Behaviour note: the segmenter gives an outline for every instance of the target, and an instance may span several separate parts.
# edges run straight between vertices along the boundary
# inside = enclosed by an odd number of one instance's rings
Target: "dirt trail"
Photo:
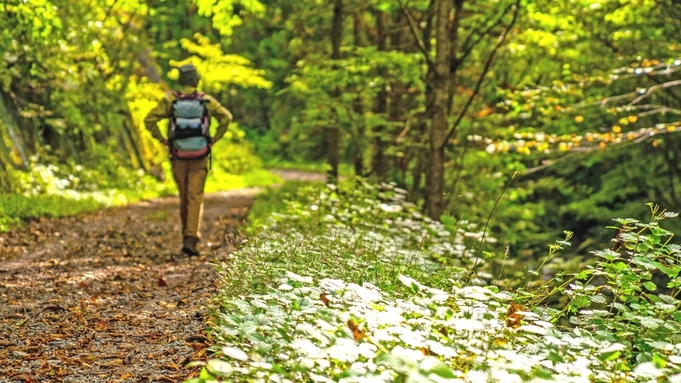
[[[179,382],[196,373],[197,369],[186,369],[185,364],[192,360],[204,360],[208,340],[204,337],[205,321],[203,307],[217,289],[216,274],[210,263],[225,256],[233,247],[227,240],[244,218],[252,202],[254,189],[212,194],[206,197],[202,227],[204,241],[199,249],[205,254],[198,258],[188,258],[180,254],[178,203],[176,198],[159,199],[71,218],[42,220],[30,223],[26,228],[0,234],[0,382]]]
[[[194,360],[205,360],[209,340],[205,338],[205,306],[218,288],[217,277],[212,263],[224,259],[235,248],[231,240],[245,217],[257,190],[246,189],[206,195],[202,228],[201,257],[189,258],[180,253],[178,198],[163,198],[75,217],[34,221],[22,229],[0,234],[0,383],[11,382],[180,382],[197,374],[199,368],[187,369],[185,364]],[[285,180],[324,181],[325,175],[289,170],[274,171]]]

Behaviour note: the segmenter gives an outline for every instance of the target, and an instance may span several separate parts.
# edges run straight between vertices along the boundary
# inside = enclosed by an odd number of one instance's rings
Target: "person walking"
[[[179,68],[178,84],[182,89],[178,92],[167,92],[164,96],[145,118],[145,125],[153,137],[168,146],[173,176],[179,190],[180,200],[180,214],[182,230],[182,252],[189,256],[199,256],[197,245],[200,241],[200,223],[203,206],[204,188],[209,166],[209,158],[212,145],[224,136],[233,117],[229,111],[212,97],[197,90],[200,77],[194,65],[188,64]],[[169,120],[167,139],[162,134],[157,123],[165,118]],[[215,118],[219,124],[212,137],[209,128],[211,118]]]

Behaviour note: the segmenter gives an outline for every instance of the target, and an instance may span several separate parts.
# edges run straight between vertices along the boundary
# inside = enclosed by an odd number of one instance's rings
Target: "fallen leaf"
[[[104,331],[107,329],[107,325],[106,321],[98,321],[96,325],[95,324],[95,329],[98,331]]]
[[[158,304],[163,307],[168,308],[173,308],[177,307],[177,304],[173,303],[169,303],[164,301],[159,301]]]
[[[509,308],[508,311],[507,319],[506,323],[508,328],[515,328],[513,329],[520,327],[521,321],[524,316],[518,312],[525,311],[527,310],[522,304],[518,303],[512,303]]]
[[[323,302],[325,306],[329,307],[329,300],[326,294],[327,293],[321,293],[320,296],[321,301]]]
[[[18,374],[20,375],[16,375],[12,376],[12,379],[15,380],[19,380],[24,382],[25,383],[30,383],[37,382],[37,380],[30,375],[28,374]]]
[[[103,366],[110,367],[119,366],[123,365],[123,360],[118,358],[114,359],[112,359],[108,361],[99,363]]]
[[[351,331],[354,339],[357,341],[359,341],[365,338],[367,336],[366,335],[358,326],[352,319],[348,319],[347,324]]]

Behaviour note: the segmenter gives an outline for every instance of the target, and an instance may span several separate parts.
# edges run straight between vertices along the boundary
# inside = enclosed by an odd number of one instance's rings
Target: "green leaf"
[[[226,376],[232,373],[233,369],[232,365],[225,361],[217,359],[210,359],[206,364],[206,368],[213,374],[220,376]]]
[[[602,361],[611,361],[615,360],[619,358],[621,354],[621,351],[617,350],[618,351],[613,351],[605,352],[599,355],[598,358]]]
[[[428,358],[421,363],[421,370],[425,373],[430,374],[434,374],[438,376],[443,378],[452,379],[456,378],[456,376],[448,365],[441,361],[435,358]]]
[[[663,301],[668,304],[672,305],[676,305],[679,301],[673,297],[665,294],[659,294],[658,297]]]
[[[564,363],[565,361],[561,355],[553,351],[551,351],[547,357],[547,359],[555,363]]]
[[[650,329],[655,329],[664,324],[664,321],[660,319],[649,317],[637,317],[639,320],[642,326],[643,326]]]
[[[414,366],[414,362],[404,357],[388,353],[380,354],[376,359],[376,364],[383,365],[394,370],[398,372],[403,372]]]

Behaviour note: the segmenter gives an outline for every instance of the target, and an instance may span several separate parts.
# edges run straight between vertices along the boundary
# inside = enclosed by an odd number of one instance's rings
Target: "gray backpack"
[[[202,158],[206,156],[210,153],[210,137],[209,133],[210,119],[205,99],[203,99],[204,93],[199,92],[187,95],[174,92],[175,99],[172,103],[169,127],[169,144],[172,156],[182,159],[191,159]]]

